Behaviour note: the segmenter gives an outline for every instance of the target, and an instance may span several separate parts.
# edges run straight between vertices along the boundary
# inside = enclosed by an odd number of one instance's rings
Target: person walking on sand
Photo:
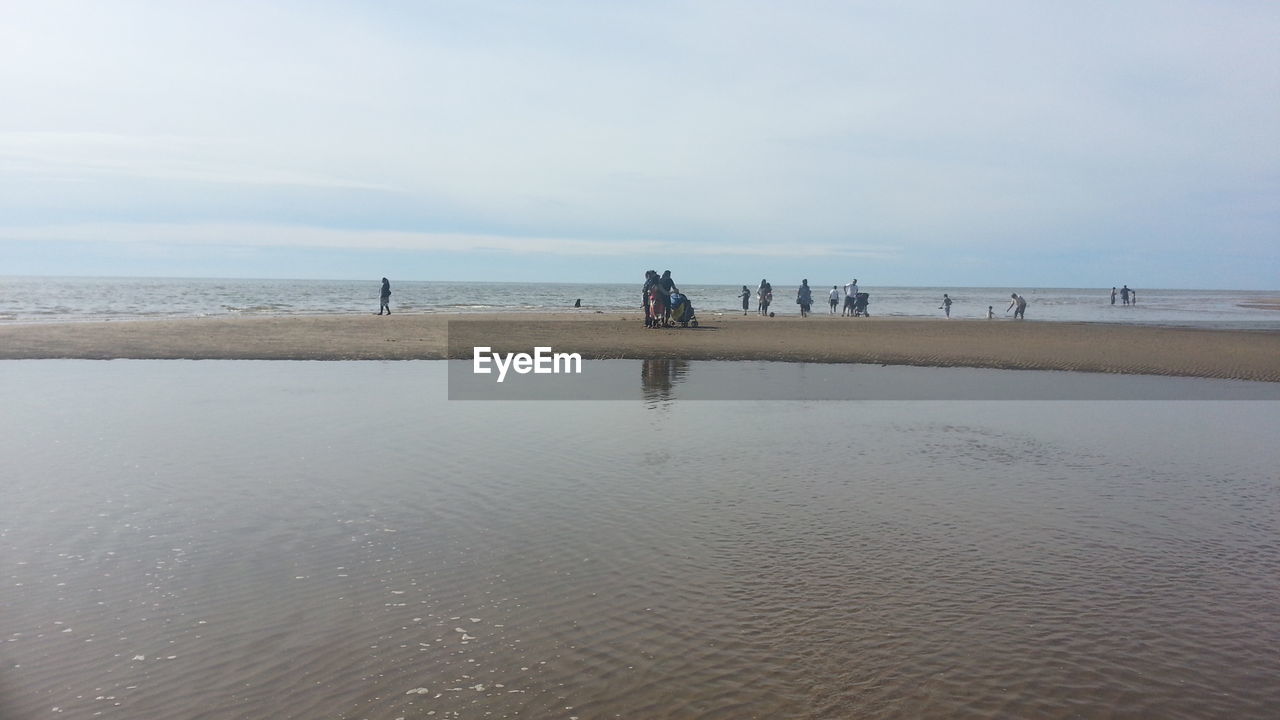
[[[845,300],[842,312],[842,317],[846,315],[853,318],[855,311],[855,307],[858,291],[858,282],[855,277],[851,283],[844,285]]]
[[[953,301],[949,298],[948,294],[944,293],[942,306],[940,306],[940,309],[944,309],[946,317],[948,318],[950,317],[951,307]]]
[[[841,292],[837,286],[833,285],[829,295],[829,305],[830,307],[829,314],[834,315],[840,302]]]
[[[391,293],[389,279],[383,276],[382,281],[380,295],[380,307],[378,315],[383,315],[385,310],[385,315],[390,315],[389,301]]]
[[[740,294],[744,316],[748,314],[749,308],[749,301],[751,296],[751,292],[748,287],[744,285]]]
[[[801,317],[807,317],[809,313],[812,303],[812,293],[807,280],[803,278],[802,283],[798,290],[796,301],[800,306]]]
[[[1113,307],[1116,304],[1117,290],[1114,286],[1111,290],[1110,297],[1110,303]]]
[[[1014,319],[1025,319],[1025,315],[1026,301],[1024,297],[1020,296],[1015,292],[1010,295],[1012,299],[1009,307],[1006,311],[1008,314],[1009,309],[1013,309],[1016,307],[1014,314]]]

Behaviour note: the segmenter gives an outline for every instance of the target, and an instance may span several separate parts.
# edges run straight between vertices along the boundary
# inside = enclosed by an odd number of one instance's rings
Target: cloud
[[[139,244],[157,246],[209,246],[234,248],[257,247],[368,250],[434,251],[572,256],[577,257],[626,257],[638,255],[676,255],[766,257],[790,257],[796,255],[797,247],[778,244],[745,244],[728,247],[655,240],[625,240],[599,241],[565,238],[508,236],[465,233],[427,233],[375,230],[349,230],[320,227],[215,224],[193,225],[157,223],[153,224],[80,224],[38,227],[0,227],[0,243],[30,243],[43,242],[117,244]],[[894,248],[877,246],[805,244],[802,252],[811,257],[887,258],[895,255]]]

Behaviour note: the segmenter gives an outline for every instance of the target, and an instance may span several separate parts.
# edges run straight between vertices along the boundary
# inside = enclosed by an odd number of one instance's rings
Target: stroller
[[[698,321],[695,316],[694,309],[687,296],[677,292],[673,292],[670,296],[670,312],[672,321],[682,327],[698,327]]]
[[[867,309],[869,302],[869,294],[867,293],[860,292],[856,294],[854,304],[854,316],[856,317],[860,316],[869,317],[869,313]]]

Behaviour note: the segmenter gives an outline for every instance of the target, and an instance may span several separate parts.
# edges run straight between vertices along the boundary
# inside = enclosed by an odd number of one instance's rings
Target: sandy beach
[[[469,358],[475,345],[486,345],[504,353],[548,345],[559,352],[577,352],[587,359],[622,358],[634,359],[663,358],[855,363],[1081,371],[1280,381],[1280,333],[1120,325],[969,320],[849,319],[826,317],[765,319],[755,316],[706,317],[698,329],[645,330],[640,317],[617,314],[565,315],[402,315],[379,317],[346,315],[242,318],[201,318],[155,321],[0,325],[0,359],[52,358],[378,360]]]

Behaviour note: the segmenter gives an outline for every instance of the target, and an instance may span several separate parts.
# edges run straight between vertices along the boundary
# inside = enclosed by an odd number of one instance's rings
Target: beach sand
[[[1280,332],[1075,323],[881,318],[763,318],[756,316],[707,316],[698,329],[647,330],[639,315],[593,313],[589,315],[487,315],[299,316],[244,318],[200,318],[148,321],[0,325],[0,359],[54,358],[376,360],[471,358],[473,346],[484,345],[501,352],[530,351],[536,346],[549,346],[557,352],[579,352],[586,359],[622,358],[635,359],[663,358],[857,363],[1080,371],[1239,379],[1280,382]]]

